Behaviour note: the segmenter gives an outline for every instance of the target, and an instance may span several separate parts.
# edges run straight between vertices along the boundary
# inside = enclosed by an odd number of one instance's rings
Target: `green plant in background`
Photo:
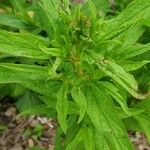
[[[5,24],[1,22],[2,28],[6,30],[0,30],[0,83],[4,86],[13,86],[16,91],[15,96],[19,97],[23,95],[18,105],[23,105],[23,101],[31,99],[31,103],[27,103],[21,110],[23,110],[22,115],[29,114],[41,114],[58,119],[60,126],[57,130],[55,150],[77,150],[130,150],[134,149],[127,135],[127,130],[144,132],[150,141],[150,116],[150,100],[148,91],[150,87],[149,69],[150,55],[150,42],[143,43],[144,35],[149,28],[150,8],[150,0],[135,0],[128,5],[118,16],[114,16],[110,19],[98,15],[95,1],[88,0],[85,4],[75,4],[71,3],[67,0],[44,0],[34,1],[29,7],[24,5],[25,1],[14,0],[10,1],[9,6],[13,5],[12,9],[7,13],[0,16],[7,20]],[[15,17],[10,18],[13,23],[9,24],[7,18],[10,14]],[[20,89],[20,86],[25,87]]]
[[[31,148],[28,149],[30,150],[46,150],[46,149],[35,147]]]
[[[1,132],[7,128],[6,126],[0,124],[0,132]]]
[[[33,135],[35,139],[36,139],[40,138],[43,132],[44,128],[41,124],[37,123],[39,124],[37,124],[32,128],[34,129],[27,129],[25,130],[23,135],[25,136],[23,137],[27,137],[27,138],[31,136],[33,137]]]

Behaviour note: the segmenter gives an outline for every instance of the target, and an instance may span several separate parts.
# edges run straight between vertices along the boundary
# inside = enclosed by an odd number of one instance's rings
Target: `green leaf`
[[[68,106],[68,102],[67,98],[68,88],[67,84],[64,83],[60,88],[57,94],[58,94],[57,96],[57,100],[56,109],[58,113],[57,119],[58,117],[58,123],[59,121],[60,125],[65,133],[66,133],[67,129],[67,122]]]
[[[130,114],[124,113],[126,112],[121,109],[122,108],[116,107],[117,112],[120,119],[122,119],[129,118],[129,117],[137,115],[145,111],[143,110],[145,109],[143,109],[129,108],[128,110]]]
[[[20,18],[16,16],[8,14],[0,14],[0,25],[2,25],[7,26],[19,29],[23,29],[32,30],[38,28],[36,26],[27,21],[22,18]]]
[[[140,18],[141,20],[141,16],[143,16],[147,14],[149,12],[150,8],[150,0],[143,0],[145,1],[138,0],[134,0],[134,1],[130,3],[120,15],[114,19],[107,21],[108,26],[106,31],[104,35],[102,36],[101,36],[100,40],[104,39],[107,40],[105,39],[110,39],[116,36],[124,31],[128,28],[132,26],[133,24],[137,23]]]
[[[114,105],[111,100],[111,99],[105,96],[102,91],[101,91],[93,84],[91,84],[91,88],[89,88],[87,87],[86,93],[88,100],[88,114],[92,122],[96,129],[97,134],[103,138],[104,142],[103,146],[101,148],[106,149],[103,147],[107,144],[110,150],[133,150],[132,146],[128,138],[125,130],[122,123],[118,117],[114,107]]]
[[[19,114],[18,116],[23,116],[32,115],[30,114],[35,115],[44,115],[50,118],[51,117],[56,118],[56,111],[53,109],[48,108],[45,104],[40,104],[42,105],[38,105],[24,111]]]
[[[131,115],[129,111],[129,109],[127,105],[126,101],[121,95],[119,92],[119,90],[112,84],[108,82],[103,81],[99,81],[101,82],[97,82],[99,83],[97,84],[99,88],[103,91],[104,90],[107,96],[107,94],[108,94],[114,98],[114,101],[115,99],[117,103],[118,102],[124,111],[129,115]]]
[[[85,127],[85,133],[84,144],[85,150],[94,150],[95,148],[95,137],[94,133],[93,128],[91,128],[87,127],[86,129]]]
[[[95,19],[96,21],[97,15],[97,11],[96,7],[93,2],[94,1],[88,0],[87,3],[88,1],[88,5],[91,13],[91,17],[94,23]]]
[[[31,148],[28,149],[30,150],[47,150],[45,148],[33,147]]]
[[[142,101],[136,105],[135,104],[135,108],[141,109],[145,109],[147,113],[147,110],[150,110],[150,97],[148,97],[148,98],[143,101]]]
[[[83,92],[82,92],[80,87],[73,87],[71,91],[71,94],[75,102],[79,105],[80,111],[80,115],[78,123],[80,123],[82,120],[85,114],[87,108],[87,104],[86,99]]]
[[[36,146],[29,148],[29,150],[47,150],[45,148],[41,148]]]
[[[144,132],[146,135],[148,139],[149,143],[150,143],[150,120],[148,116],[140,114],[140,115],[135,116],[133,117],[137,120],[141,127],[144,131]]]
[[[133,76],[133,75],[130,74],[126,72],[125,71],[122,67],[117,64],[116,63],[109,60],[105,60],[103,56],[95,53],[94,52],[90,52],[90,56],[88,57],[92,56],[91,57],[88,61],[88,63],[94,63],[95,60],[95,63],[101,71],[105,73],[105,74],[111,78],[125,89],[133,96],[137,98],[138,99],[144,99],[145,97],[145,96],[140,94],[137,92],[138,88],[138,86],[137,82]]]
[[[58,1],[56,0],[55,1],[49,0],[41,0],[42,3],[39,2],[35,3],[35,9],[37,9],[36,13],[38,14],[39,18],[40,21],[42,25],[47,32],[49,36],[50,39],[52,39],[54,35],[55,21],[57,20],[58,16],[57,8],[58,4]]]
[[[6,130],[7,128],[7,126],[0,124],[0,132],[2,132]]]
[[[17,0],[10,0],[10,2],[15,9],[20,12],[24,12],[24,7],[23,6],[25,3],[25,1],[21,0],[23,1]]]
[[[12,77],[14,76],[9,76],[7,79],[9,82],[9,78],[11,83],[11,78],[13,83],[13,79],[19,82],[20,81],[24,79],[24,80],[27,79],[37,80],[38,78],[38,80],[42,79],[43,81],[45,78],[45,82],[47,80],[49,76],[48,72],[48,68],[47,67],[43,67],[35,65],[30,65],[20,64],[4,63],[0,63],[0,69],[4,71],[2,71],[3,73],[2,76],[5,80],[6,78],[3,74],[8,73],[8,75],[12,73],[13,74],[17,73],[16,74],[16,76]]]
[[[40,99],[46,104],[48,108],[51,108],[56,109],[56,105],[57,101],[56,96],[56,91],[55,93],[56,89],[53,87],[51,87],[50,90],[51,96],[46,96],[48,95],[44,96],[40,96]],[[79,109],[76,103],[71,101],[68,101],[68,114],[79,114],[78,109]]]
[[[66,148],[66,150],[71,150],[76,149],[78,144],[84,139],[85,133],[85,129],[83,128],[81,128],[79,132],[77,134],[73,140]]]
[[[120,48],[118,49],[117,50],[117,51],[121,51],[122,49],[126,49],[134,44],[142,35],[146,28],[144,27],[140,21],[139,22],[141,23],[136,23],[138,24],[132,26],[127,30],[126,30],[120,39],[122,44]]]
[[[143,132],[138,122],[137,123],[137,119],[136,121],[133,117],[131,117],[127,118],[123,119],[123,121],[124,125],[128,131],[142,132]]]
[[[22,95],[22,93],[23,95],[26,90],[24,87],[17,84],[1,84],[0,87],[0,95],[6,96],[9,95],[12,97],[18,97]]]
[[[120,62],[119,61],[120,66],[122,66],[123,67],[125,71],[130,72],[128,71],[133,71],[137,70],[147,64],[150,63],[150,61],[149,60],[139,61],[141,62],[131,61],[125,60]]]
[[[78,119],[77,115],[73,115],[69,116],[67,121],[68,127],[67,133],[65,139],[64,147],[67,147],[73,140],[76,136],[80,130],[81,128],[80,124],[77,124]]]
[[[40,104],[41,104],[41,102],[39,98],[36,94],[31,91],[27,90],[22,97],[19,98],[16,103],[17,108],[21,111],[24,111],[32,108]]]
[[[7,63],[0,63],[0,83],[17,83],[40,94],[47,95],[49,95],[49,92],[57,92],[59,86],[59,82],[55,81],[48,80],[50,76],[48,73],[47,67],[43,67],[34,65],[13,64]]]
[[[149,44],[141,45],[143,44],[138,44],[134,46],[130,47],[126,49],[122,49],[118,55],[117,57],[119,61],[120,59],[120,61],[123,60],[128,59],[134,57],[135,57],[144,53],[150,51],[150,44],[148,43]]]
[[[39,47],[41,50],[42,51],[46,54],[53,56],[57,56],[58,57],[62,56],[62,51],[60,49],[56,48],[50,48],[39,46]]]
[[[103,150],[101,149],[106,150],[110,150],[110,149],[105,139],[102,135],[99,134],[99,131],[98,133],[96,129],[94,130],[95,138],[95,144],[96,150]],[[101,141],[101,142],[100,143],[100,141]]]
[[[53,150],[63,150],[62,143],[61,144],[61,139],[60,135],[61,137],[61,132],[60,128],[57,128],[56,132],[55,141],[55,149]]]
[[[0,31],[0,52],[6,54],[11,54],[9,55],[24,57],[38,59],[48,59],[49,57],[49,55],[48,55],[41,50],[40,49],[38,46],[39,45],[47,46],[47,42],[41,38],[40,38],[36,36],[31,35],[33,34],[29,34],[13,33],[1,30]]]
[[[60,1],[56,0],[41,0],[46,12],[51,16],[49,17],[53,17],[51,18],[56,19],[58,16],[57,8],[56,8],[59,3],[58,2]]]
[[[92,1],[96,7],[98,11],[104,11],[106,14],[108,12],[110,8],[110,4],[109,1],[105,0],[102,1],[100,0],[101,1],[93,0]]]
[[[115,63],[111,62],[108,62],[108,67],[106,64],[106,68],[102,69],[103,71],[115,81],[119,84],[125,89],[132,95],[138,99],[144,99],[145,97],[145,96],[140,94],[137,92],[138,86],[137,82],[134,77],[130,74],[124,71],[124,69]],[[101,69],[101,65],[98,65],[100,69]]]
[[[150,20],[148,19],[144,19],[142,20],[144,25],[148,27],[150,27]]]

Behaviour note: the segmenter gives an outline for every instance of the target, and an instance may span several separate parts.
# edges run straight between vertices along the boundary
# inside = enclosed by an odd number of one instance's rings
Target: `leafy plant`
[[[0,30],[0,83],[4,85],[11,84],[22,86],[32,91],[31,92],[24,90],[25,96],[23,99],[32,95],[32,101],[38,99],[38,104],[22,112],[22,114],[42,114],[53,117],[58,119],[60,126],[57,130],[55,149],[76,150],[130,150],[134,149],[127,135],[127,130],[144,131],[150,141],[149,119],[150,105],[149,90],[150,84],[148,64],[150,60],[147,56],[150,51],[150,43],[141,43],[144,32],[149,28],[150,0],[135,0],[128,5],[120,14],[109,19],[104,17],[100,17],[97,13],[97,9],[93,1],[89,0],[84,4],[75,4],[71,3],[67,0],[45,0],[33,1],[32,6],[25,8],[23,1],[15,0],[13,4],[14,11],[22,15],[17,18],[20,21],[24,20],[30,20],[33,25],[33,29],[26,28],[25,26],[20,28],[19,24],[11,26],[11,31],[19,28],[19,33],[16,33],[8,31]],[[141,93],[138,88],[138,81],[141,89],[144,83],[147,79],[145,89]],[[29,8],[32,10],[33,16],[29,19],[26,17]],[[5,14],[1,15],[6,19]],[[12,21],[16,20],[15,16]],[[3,23],[4,26],[9,24]],[[41,102],[39,105],[39,98]]]
[[[6,126],[0,124],[0,132],[1,132],[7,128]]]

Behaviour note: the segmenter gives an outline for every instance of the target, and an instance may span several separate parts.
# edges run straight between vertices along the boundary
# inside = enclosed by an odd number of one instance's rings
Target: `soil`
[[[129,135],[130,139],[135,146],[137,150],[150,150],[150,145],[149,145],[147,140],[144,134],[137,132],[129,132]]]
[[[54,145],[55,133],[57,125],[56,121],[50,118],[49,119],[44,117],[36,116],[30,116],[25,118],[21,117],[18,117],[18,113],[16,108],[14,104],[3,104],[3,102],[0,106],[0,150],[31,150],[36,147],[40,148],[42,148],[38,150],[54,150]]]

